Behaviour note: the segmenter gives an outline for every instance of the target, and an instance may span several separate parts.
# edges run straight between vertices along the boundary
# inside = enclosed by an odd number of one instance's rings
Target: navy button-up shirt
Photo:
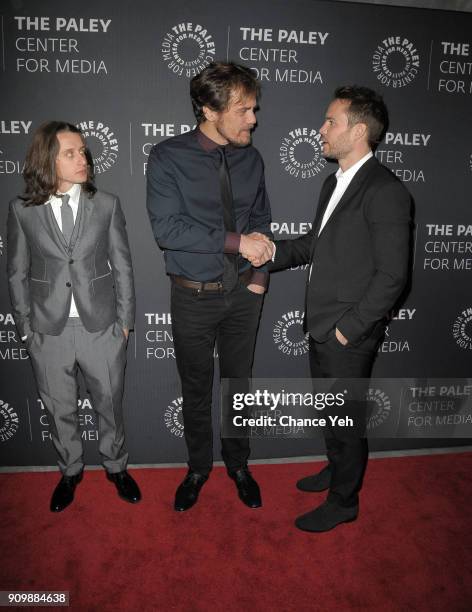
[[[225,231],[218,170],[220,159],[217,149],[219,145],[207,137],[198,129],[161,142],[152,148],[147,165],[147,207],[155,239],[164,251],[167,273],[184,277],[191,280],[205,282],[222,280],[224,264],[224,253],[238,253],[240,235],[255,231],[271,236],[270,227],[271,218],[270,205],[265,187],[263,163],[259,152],[252,146],[238,148],[231,145],[226,145],[226,154],[232,189],[236,233]],[[251,282],[265,286],[267,274],[264,267],[255,270]],[[239,256],[239,268],[240,274],[250,267],[250,262]]]

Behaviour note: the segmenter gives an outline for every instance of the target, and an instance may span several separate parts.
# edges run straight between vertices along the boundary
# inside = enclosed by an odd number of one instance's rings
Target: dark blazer
[[[311,336],[319,342],[325,341],[336,326],[352,345],[362,342],[393,307],[406,284],[408,272],[411,213],[411,200],[409,194],[400,181],[373,157],[358,170],[318,238],[319,228],[327,205],[336,185],[335,173],[329,176],[323,185],[320,195],[318,210],[311,230],[306,235],[294,240],[276,241],[276,258],[270,269],[275,270],[308,263],[312,264],[311,276],[307,283],[306,306],[306,324]]]
[[[90,333],[104,329],[116,321],[124,328],[133,328],[135,312],[135,300],[132,265],[126,230],[125,220],[117,196],[98,191],[90,200],[82,191],[72,240],[68,247],[56,222],[51,205],[27,206],[19,199],[11,201],[8,219],[8,278],[14,318],[21,337],[29,336],[32,331],[52,335],[59,335],[63,330],[69,315],[72,292],[83,325]]]

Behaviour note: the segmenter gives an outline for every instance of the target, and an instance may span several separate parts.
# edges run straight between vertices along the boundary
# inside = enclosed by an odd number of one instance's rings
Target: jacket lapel
[[[313,239],[311,249],[311,258],[312,258],[318,237],[319,230],[323,216],[332,194],[336,186],[336,177],[333,172],[327,179],[323,186],[320,196],[319,203],[313,224]]]
[[[70,242],[69,247],[70,252],[72,252],[78,239],[79,234],[80,235],[83,222],[83,193],[81,189],[78,207],[76,221],[75,221],[73,233],[72,233]]]
[[[71,246],[70,244],[71,251],[79,248],[81,240],[86,233],[92,217],[94,209],[93,200],[85,196],[82,189],[80,197],[78,212],[76,223],[74,228],[74,232],[71,238]]]
[[[337,181],[335,174],[331,174],[328,178],[326,182],[320,195],[320,200],[315,219],[314,224],[314,229],[317,236],[318,234],[319,228],[328,204],[336,186]]]
[[[68,247],[63,235],[56,221],[50,204],[43,204],[35,207],[36,214],[47,233],[55,243],[67,252]]]
[[[350,200],[356,195],[356,193],[372,169],[378,163],[375,156],[365,162],[357,172],[356,172],[344,194],[331,214],[323,230],[324,231],[326,227],[333,219],[337,215],[341,209],[345,207]]]

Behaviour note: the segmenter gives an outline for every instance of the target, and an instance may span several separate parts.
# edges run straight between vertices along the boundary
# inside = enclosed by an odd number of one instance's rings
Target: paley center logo
[[[81,122],[77,124],[87,142],[87,145],[91,153],[94,164],[94,170],[96,174],[102,174],[111,168],[116,162],[118,158],[119,146],[118,141],[114,132],[109,126],[102,122],[91,120]]]
[[[378,44],[372,56],[372,69],[378,80],[384,85],[389,87],[398,88],[408,85],[413,81],[419,72],[420,64],[420,57],[414,43],[405,37],[394,35],[387,37]]]
[[[167,407],[164,414],[164,421],[167,427],[171,433],[177,437],[182,438],[184,434],[184,428],[182,410],[183,398],[180,396],[173,400]]]
[[[304,127],[299,128],[295,128],[286,135],[282,139],[279,149],[280,162],[286,172],[298,179],[309,179],[319,174],[328,163],[322,156],[321,136],[317,130]]]
[[[452,330],[453,336],[459,346],[464,349],[472,350],[472,307],[468,307],[463,311],[459,315],[454,322]]]
[[[308,353],[308,333],[303,333],[304,311],[294,310],[282,314],[275,324],[272,335],[274,343],[283,354],[290,356],[299,356]]]
[[[371,414],[367,423],[367,429],[371,430],[377,427],[386,421],[389,417],[391,413],[391,403],[389,397],[383,390],[370,388],[369,389],[366,395],[366,400],[373,404],[373,409]]]
[[[165,34],[161,44],[161,51],[163,59],[169,69],[178,76],[191,77],[195,76],[211,63],[215,60],[215,45],[212,36],[204,26],[190,22],[185,22],[173,26],[170,31]]]
[[[19,419],[18,415],[15,411],[12,406],[0,399],[0,442],[4,442],[10,439],[15,435],[19,428]]]

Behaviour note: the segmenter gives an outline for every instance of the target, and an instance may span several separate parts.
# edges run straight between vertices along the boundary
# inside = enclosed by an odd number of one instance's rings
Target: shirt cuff
[[[226,232],[225,236],[224,249],[224,253],[231,254],[239,254],[239,251],[241,235],[235,232]]]
[[[262,287],[266,290],[268,285],[269,273],[258,270],[253,269],[251,278],[249,283],[247,284],[254,284]]]

